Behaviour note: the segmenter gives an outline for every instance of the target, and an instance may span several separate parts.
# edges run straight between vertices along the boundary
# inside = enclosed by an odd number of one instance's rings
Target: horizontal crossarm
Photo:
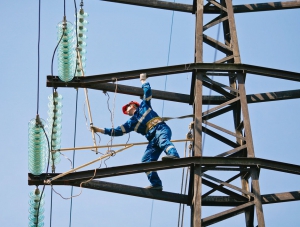
[[[82,187],[92,189],[111,192],[128,195],[146,198],[159,200],[178,203],[187,204],[188,204],[189,200],[187,195],[183,195],[181,194],[161,191],[155,190],[151,190],[143,188],[125,185],[107,182],[101,181],[93,180],[89,182],[82,184]],[[81,183],[81,181],[75,181],[71,183],[72,184],[70,185],[79,187]]]
[[[108,168],[98,169],[95,175],[95,179],[100,178],[124,175],[158,170],[178,168],[197,164],[205,167],[216,166],[249,167],[253,166],[283,172],[295,174],[300,175],[300,166],[286,163],[257,158],[233,158],[211,157],[189,157],[187,158],[183,158],[177,159],[167,162],[163,161],[159,161],[147,163],[142,163]],[[94,174],[94,170],[86,170],[88,171],[83,171],[71,173],[59,179],[55,180],[50,183],[60,185],[69,185],[71,181],[82,180],[87,180],[91,178]],[[42,174],[38,176],[35,176],[29,172],[28,177],[29,177],[28,182],[29,185],[43,185],[45,179],[53,178],[59,174]]]
[[[292,192],[288,192],[269,194],[261,195],[262,204],[265,205],[276,203],[288,202],[295,201],[299,201],[300,199],[300,191],[290,191]],[[202,199],[203,203],[202,205],[205,206],[237,206],[242,204],[246,201],[228,196],[208,196]]]
[[[184,4],[164,1],[150,0],[101,0],[104,1],[127,4],[141,6],[166,10],[178,11],[181,12],[194,13],[193,5]],[[293,9],[300,8],[300,1],[289,1],[287,2],[276,2],[262,3],[252,4],[238,5],[234,5],[233,8],[234,13],[242,13],[255,12],[268,11],[288,9]],[[204,9],[204,14],[220,14],[220,9],[215,6],[205,6]]]
[[[186,64],[153,68],[113,73],[96,75],[89,76],[83,77],[76,77],[71,81],[67,83],[63,82],[56,76],[47,76],[47,87],[60,87],[64,86],[73,87],[85,87],[87,83],[100,83],[120,81],[123,80],[138,79],[141,73],[146,73],[147,77],[151,77],[168,75],[184,73],[195,71],[199,71],[230,72],[241,72],[265,76],[276,78],[289,80],[296,81],[300,82],[300,73],[299,73],[257,66],[244,64],[235,64],[227,63],[229,64],[215,63],[189,63],[191,64]]]

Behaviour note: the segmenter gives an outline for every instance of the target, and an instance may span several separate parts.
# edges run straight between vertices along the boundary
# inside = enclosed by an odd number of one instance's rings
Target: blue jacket
[[[105,132],[103,133],[108,135],[115,136],[121,136],[132,131],[135,131],[140,134],[145,135],[149,142],[152,138],[153,138],[156,126],[147,131],[147,123],[154,118],[158,118],[160,119],[158,115],[155,111],[152,110],[151,103],[152,93],[150,85],[148,82],[147,82],[142,85],[143,91],[144,91],[143,100],[140,105],[137,109],[132,117],[126,122],[124,124],[113,129],[111,128],[104,128]],[[164,124],[162,121],[161,123],[157,123],[160,124]]]

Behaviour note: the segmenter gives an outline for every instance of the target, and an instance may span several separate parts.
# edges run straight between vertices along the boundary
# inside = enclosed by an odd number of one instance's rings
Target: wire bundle
[[[40,191],[37,187],[36,189],[30,192],[29,194],[30,200],[29,198],[29,203],[30,207],[29,208],[29,227],[43,227],[44,225],[44,221],[43,223],[44,218],[44,214],[43,216],[44,210],[44,202],[45,204],[44,198],[45,194],[44,193],[41,195]]]
[[[46,140],[43,128],[45,124],[44,120],[39,118],[38,114],[37,117],[29,122],[28,150],[29,164],[28,166],[29,172],[35,175],[40,175],[43,171],[45,167],[46,159]]]
[[[61,143],[61,132],[62,124],[61,126],[62,118],[62,101],[63,97],[56,91],[54,93],[48,96],[49,101],[48,108],[48,116],[47,120],[48,124],[48,134],[50,139],[51,137],[51,150],[55,150],[60,149]],[[51,154],[50,161],[52,166],[53,166],[57,165],[60,161],[60,152],[56,152]]]
[[[89,22],[85,19],[89,16],[88,15],[83,9],[80,9],[78,13],[77,11],[77,35],[77,40],[78,44],[77,46],[80,58],[81,58],[79,61],[78,56],[77,54],[77,59],[76,63],[77,65],[76,76],[82,76],[82,70],[83,72],[85,68],[86,54],[86,38],[87,38],[86,34],[87,30],[86,26],[88,23]],[[81,61],[81,65],[80,63]]]
[[[74,36],[73,27],[72,23],[68,22],[65,20],[58,24],[58,40],[60,40],[58,47],[58,73],[59,77],[62,81],[67,82],[71,81],[74,77],[75,63],[74,40]]]

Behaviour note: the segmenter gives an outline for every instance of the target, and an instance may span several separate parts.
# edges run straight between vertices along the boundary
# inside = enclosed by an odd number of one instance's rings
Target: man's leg
[[[149,162],[153,161],[157,161],[162,151],[161,152],[159,148],[154,145],[155,143],[155,138],[153,138],[149,143],[145,152],[142,158],[142,162],[146,163]],[[147,177],[151,184],[151,186],[146,188],[161,189],[162,189],[162,183],[156,171],[149,171],[151,172],[146,172]]]
[[[164,124],[163,124],[158,127],[156,134],[156,136],[158,140],[158,145],[162,151],[164,151],[169,157],[174,158],[179,158],[179,155],[174,145],[170,140],[171,140],[171,136],[172,134],[171,130],[168,125]]]

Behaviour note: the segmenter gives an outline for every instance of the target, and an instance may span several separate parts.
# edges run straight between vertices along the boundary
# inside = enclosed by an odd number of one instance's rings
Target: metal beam
[[[245,197],[237,193],[225,188],[221,187],[219,187],[219,185],[207,180],[203,178],[202,179],[203,184],[208,186],[212,188],[213,189],[219,190],[218,191],[230,196],[232,198],[238,199],[240,201],[244,201],[245,203],[248,199]]]
[[[247,95],[247,104],[272,101],[276,101],[300,98],[300,90],[289,90],[287,91],[268,92],[264,93],[252,94]],[[111,92],[116,92],[122,94],[132,95],[141,97],[143,94],[142,88],[138,87],[131,86],[118,84],[116,89],[116,85],[112,83],[104,83],[80,83],[80,87]],[[177,102],[184,103],[190,103],[190,95],[186,94],[176,93],[157,90],[152,89],[152,98],[158,99]],[[205,94],[202,98],[203,105],[219,105],[229,100],[223,96],[205,96]],[[67,87],[65,82],[54,82],[55,87]],[[78,83],[74,82],[67,84],[68,88],[78,87]]]
[[[300,191],[290,191],[292,192],[288,192],[269,194],[261,195],[262,204],[265,205],[277,203],[287,202],[298,201],[300,200]],[[204,198],[203,199],[202,205],[205,206],[238,206],[245,202],[245,201],[235,198],[228,196],[208,196]]]
[[[252,4],[238,5],[234,5],[233,7],[234,13],[241,13],[254,12],[271,11],[276,10],[291,9],[295,9],[300,8],[300,2],[298,1],[290,1],[288,2],[274,2],[262,3]]]
[[[240,146],[236,143],[230,140],[225,137],[220,135],[221,134],[216,133],[213,131],[205,127],[203,127],[203,132],[220,141],[234,148],[236,148]]]
[[[86,188],[98,190],[105,191],[122,194],[146,198],[160,200],[170,202],[180,203],[184,204],[188,204],[189,200],[187,195],[183,195],[181,194],[161,191],[155,190],[151,190],[143,188],[125,185],[107,182],[101,181],[93,180],[89,182],[82,184],[81,187]],[[81,181],[75,181],[70,184],[70,185],[80,187]]]
[[[108,168],[98,169],[95,175],[95,179],[100,178],[124,175],[129,174],[133,174],[143,172],[167,169],[178,168],[192,165],[197,164],[206,167],[213,166],[252,167],[258,167],[283,172],[295,174],[300,175],[300,166],[298,165],[291,164],[264,159],[256,158],[233,158],[211,157],[190,157],[186,158],[182,158],[170,161],[170,162],[159,161],[147,163],[142,163]],[[59,179],[51,182],[54,185],[69,185],[70,181],[81,180],[86,180],[91,178],[94,174],[94,170],[88,170],[86,171],[74,172]],[[38,176],[29,173],[28,176],[29,177],[28,182],[29,185],[44,185],[44,179],[49,179],[59,174],[42,174]]]
[[[204,73],[200,71],[195,73],[192,79],[194,93],[191,97],[194,101],[194,107],[193,111],[194,115],[194,131],[193,153],[192,155],[198,158],[202,156],[202,104],[202,96],[203,82],[202,78]],[[202,209],[201,205],[202,203],[202,179],[201,175],[202,171],[201,169],[201,165],[195,163],[191,177],[193,178],[193,190],[191,196],[193,198],[191,208],[191,226],[196,227],[201,227],[201,223]],[[202,64],[203,60],[203,0],[196,0],[195,10],[196,18],[195,43],[195,64]]]
[[[233,54],[231,53],[233,53],[231,48],[224,44],[204,34],[203,35],[203,42],[216,49],[224,53],[224,54],[231,55]]]
[[[216,223],[226,219],[237,215],[244,212],[245,209],[249,207],[254,205],[254,202],[252,201],[247,203],[246,203],[236,207],[223,212],[221,212],[217,214],[210,216],[206,218],[203,218],[202,221],[203,226],[208,226]]]
[[[193,5],[170,2],[151,0],[101,0],[103,1],[121,3],[127,4],[147,7],[168,10],[177,11],[181,12],[194,13]],[[290,1],[288,2],[274,2],[264,3],[250,4],[238,5],[234,5],[233,8],[234,13],[242,13],[257,12],[268,11],[288,9],[295,9],[300,8],[300,1]],[[204,9],[204,14],[219,14],[221,10],[217,7],[213,6],[206,6]]]
[[[94,84],[87,84],[87,86],[86,87],[91,89],[107,91],[120,93],[122,94],[133,95],[141,97],[143,96],[143,92],[142,88],[138,87],[123,85],[118,84],[116,90],[116,85],[111,83],[96,83]],[[169,92],[157,90],[152,89],[152,98],[170,101],[172,101],[184,103],[189,103],[190,96],[186,94],[175,93],[173,92]],[[216,102],[215,100],[212,101]]]
[[[147,7],[168,10],[183,12],[186,12],[193,13],[193,5],[184,4],[171,2],[162,1],[152,0],[101,0],[103,1],[121,3]]]
[[[276,78],[289,80],[296,81],[300,82],[300,73],[293,72],[282,70],[273,69],[264,67],[257,66],[244,64],[238,64],[206,63],[191,63],[179,65],[169,66],[154,68],[122,72],[105,74],[95,75],[83,77],[76,77],[71,81],[67,83],[63,82],[56,76],[47,76],[47,87],[86,87],[88,83],[97,83],[112,82],[124,80],[137,79],[141,73],[146,73],[147,77],[151,77],[168,75],[184,73],[188,72],[192,72],[193,70],[207,72],[205,71],[224,72],[242,72]]]
[[[262,198],[262,204],[269,204],[285,202],[296,201],[300,200],[300,191],[294,191],[290,192],[279,193],[271,194],[266,194],[261,196]]]

